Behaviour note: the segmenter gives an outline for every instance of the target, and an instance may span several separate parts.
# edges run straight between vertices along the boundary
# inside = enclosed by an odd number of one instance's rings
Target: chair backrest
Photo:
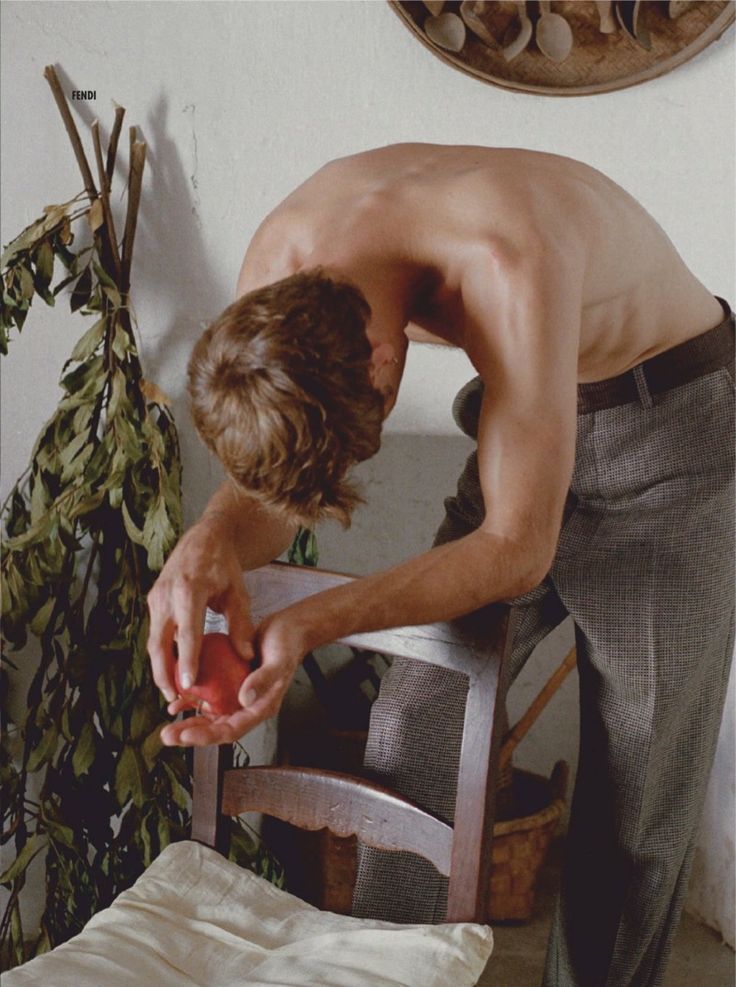
[[[491,606],[453,622],[397,628],[346,637],[342,643],[393,656],[417,659],[458,671],[469,677],[460,761],[454,827],[442,822],[398,794],[361,778],[320,769],[268,766],[233,768],[231,746],[195,748],[192,838],[226,853],[226,817],[249,811],[262,812],[307,830],[328,829],[340,836],[354,835],[365,844],[382,849],[414,851],[427,859],[449,879],[447,921],[486,921],[490,875],[494,801],[501,722],[497,712],[502,709],[505,691],[505,658],[513,635],[508,607]],[[350,581],[352,577],[311,568],[274,563],[245,575],[255,621],[315,593]]]

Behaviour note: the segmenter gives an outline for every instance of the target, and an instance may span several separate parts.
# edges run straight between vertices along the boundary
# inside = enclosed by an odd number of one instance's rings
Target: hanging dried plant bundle
[[[65,288],[71,309],[90,322],[62,370],[60,402],[36,441],[29,464],[2,508],[5,549],[2,561],[3,658],[2,669],[3,714],[0,777],[2,784],[2,844],[13,841],[16,857],[0,878],[11,894],[0,924],[0,948],[4,966],[12,966],[77,934],[89,918],[131,883],[168,843],[188,834],[191,780],[185,752],[160,745],[159,731],[166,718],[165,704],[152,680],[147,652],[146,596],[181,531],[181,471],[178,438],[171,410],[158,387],[144,379],[131,315],[130,276],[146,149],[131,127],[127,207],[123,235],[118,239],[110,198],[124,109],[118,106],[105,152],[97,122],[91,127],[96,180],[55,71],[49,66],[44,73],[61,113],[82,177],[84,192],[64,204],[50,206],[4,250],[1,261],[3,290],[0,318],[0,350],[6,354],[11,332],[20,331],[36,297],[51,306]],[[46,896],[40,936],[30,947],[24,940],[19,900],[30,863],[41,853],[46,859]],[[6,706],[14,665],[6,651],[29,643],[23,660],[36,663],[22,721],[12,724]],[[276,866],[239,823],[234,823],[233,857],[275,878]],[[79,225],[86,225],[89,246],[73,251]],[[64,276],[52,287],[59,260]]]

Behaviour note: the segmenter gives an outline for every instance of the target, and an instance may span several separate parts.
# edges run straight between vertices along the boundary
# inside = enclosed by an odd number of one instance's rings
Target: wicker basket
[[[489,912],[489,921],[527,921],[533,916],[538,879],[564,808],[568,774],[568,767],[565,761],[557,761],[550,779],[528,772],[517,770],[513,772],[512,790],[515,815],[511,818],[499,819],[494,826]]]

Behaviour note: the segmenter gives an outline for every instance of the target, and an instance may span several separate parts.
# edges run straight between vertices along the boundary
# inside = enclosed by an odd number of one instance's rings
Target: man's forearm
[[[289,547],[298,529],[298,525],[239,492],[230,481],[226,480],[215,492],[208,503],[198,523],[217,528],[228,538],[235,549],[243,570],[255,569],[272,561]]]
[[[470,535],[432,550],[390,569],[321,593],[292,606],[283,612],[285,619],[293,619],[305,625],[305,636],[310,649],[349,635],[397,626],[430,623],[453,619],[495,601],[514,597],[529,590],[543,578],[542,565],[524,546],[494,534],[479,530]]]

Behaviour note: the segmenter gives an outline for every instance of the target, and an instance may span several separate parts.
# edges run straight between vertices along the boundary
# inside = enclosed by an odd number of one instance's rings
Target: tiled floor
[[[495,948],[488,965],[478,983],[478,987],[540,987],[547,940],[559,872],[560,844],[554,847],[540,883],[537,914],[530,923],[522,925],[494,925]],[[664,982],[664,987],[735,987],[735,953],[711,930],[686,914],[681,922]]]

